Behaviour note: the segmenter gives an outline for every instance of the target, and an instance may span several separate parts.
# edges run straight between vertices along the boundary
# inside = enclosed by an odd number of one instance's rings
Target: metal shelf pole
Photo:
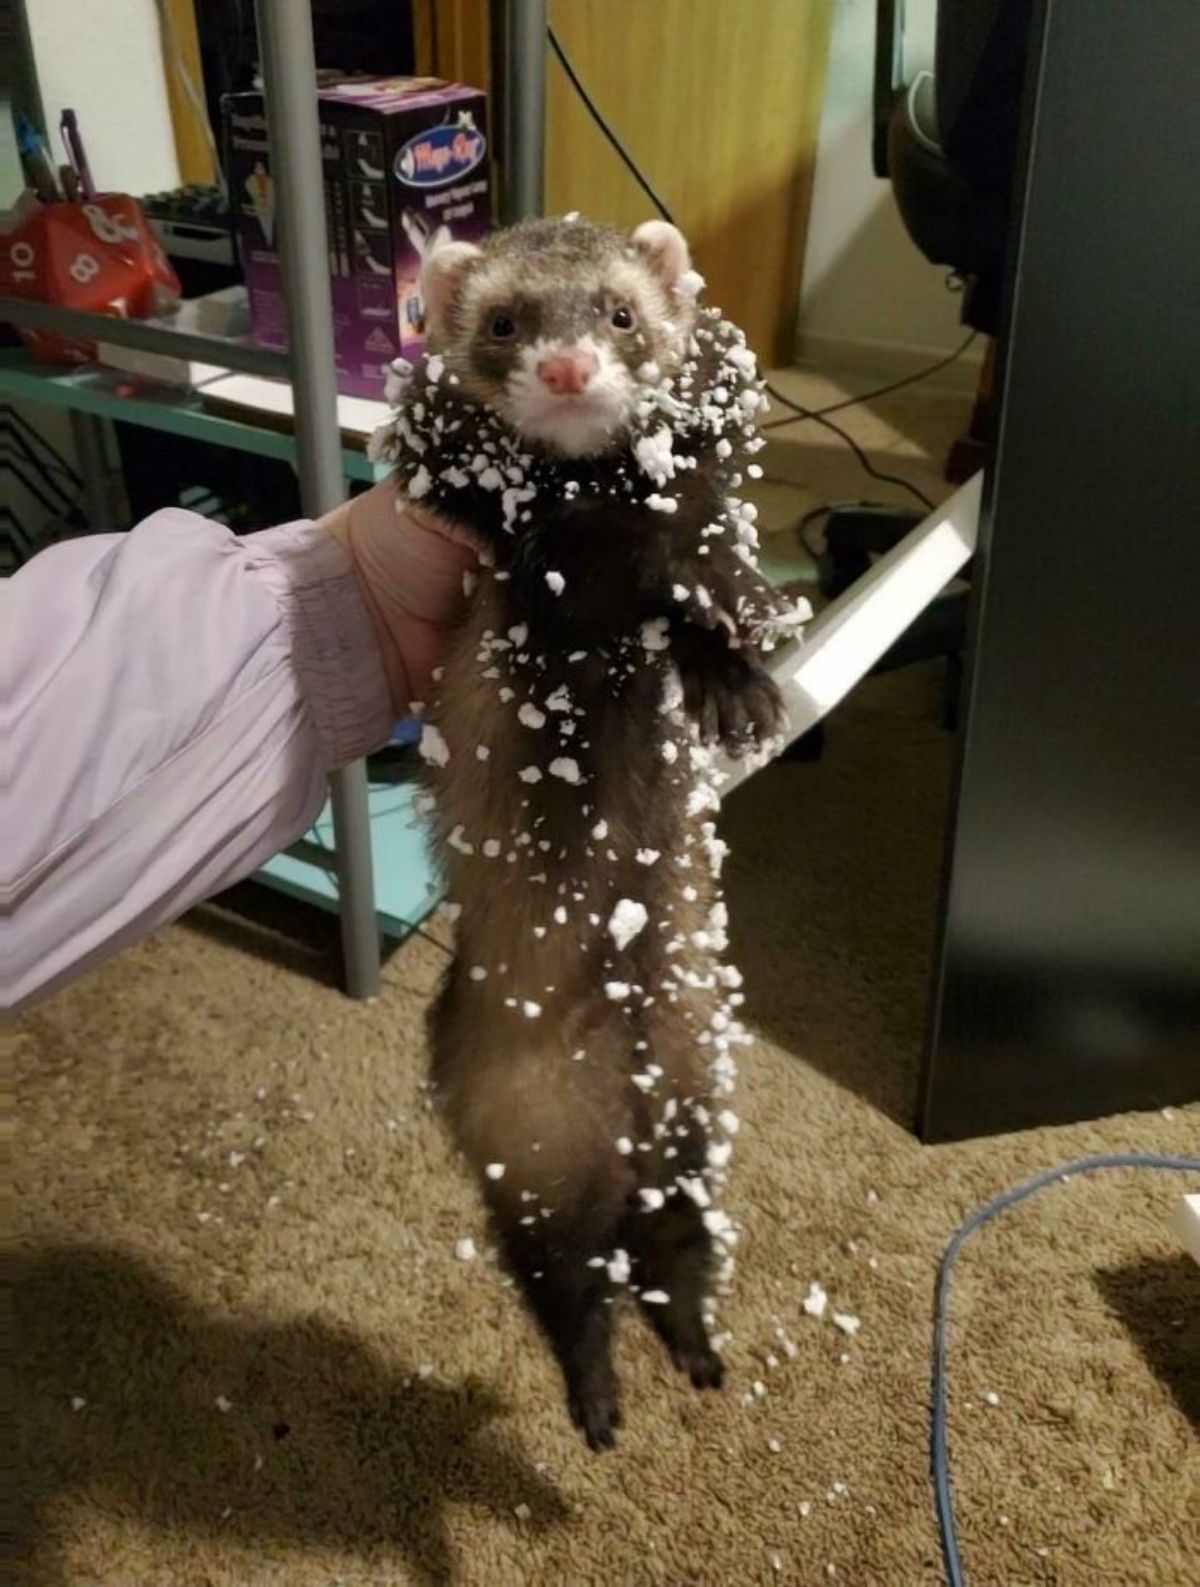
[[[503,141],[502,162],[505,224],[544,214],[545,207],[545,165],[547,0],[507,0],[503,20]]]
[[[345,493],[339,429],[320,134],[310,0],[256,0],[257,27],[266,106],[273,183],[282,200],[279,220],[281,265],[290,324],[290,358],[300,495],[304,512],[313,519],[340,504]],[[359,761],[332,776],[331,788],[346,988],[355,998],[375,995],[379,987],[380,949],[374,902],[374,885],[365,762]]]

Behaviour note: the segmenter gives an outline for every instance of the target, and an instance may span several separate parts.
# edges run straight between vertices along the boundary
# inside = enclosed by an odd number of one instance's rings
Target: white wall
[[[828,367],[873,368],[885,374],[927,361],[959,344],[965,333],[959,322],[959,297],[944,288],[945,270],[928,262],[909,239],[891,196],[890,184],[874,177],[871,164],[872,100],[876,6],[873,0],[837,0],[806,249],[799,322],[800,360]],[[937,0],[907,0],[905,77],[932,63]],[[974,384],[975,370],[955,365],[949,373],[953,383]]]
[[[41,97],[56,160],[62,160],[57,130],[60,111],[67,106],[76,110],[96,186],[138,195],[179,186],[180,176],[165,83],[158,8],[154,0],[25,0],[30,37]]]

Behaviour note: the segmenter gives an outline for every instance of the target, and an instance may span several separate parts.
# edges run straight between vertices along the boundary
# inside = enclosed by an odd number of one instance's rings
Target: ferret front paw
[[[686,710],[696,724],[702,743],[719,745],[735,758],[754,749],[782,731],[784,712],[780,691],[752,649],[732,649],[711,639],[703,646],[689,647],[693,653],[679,661]]]

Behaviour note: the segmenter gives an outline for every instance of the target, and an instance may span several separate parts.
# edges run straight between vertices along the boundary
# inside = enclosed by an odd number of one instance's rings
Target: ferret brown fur
[[[756,646],[778,605],[738,547],[738,526],[724,505],[737,462],[729,447],[747,428],[706,398],[730,342],[706,338],[691,296],[677,288],[688,257],[660,227],[632,239],[578,222],[539,222],[497,236],[480,251],[456,249],[427,279],[434,363],[409,380],[390,453],[427,502],[475,527],[493,552],[428,708],[425,744],[449,898],[461,907],[455,956],[430,1022],[436,1095],[456,1141],[477,1173],[502,1249],[563,1368],[571,1413],[594,1449],[608,1446],[621,1417],[610,1349],[615,1297],[626,1284],[696,1386],[719,1385],[722,1369],[705,1330],[704,1302],[712,1283],[712,1190],[728,1151],[715,1124],[732,1014],[738,977],[719,963],[725,928],[718,886],[721,853],[695,736],[740,750],[777,726],[778,700]],[[635,402],[597,450],[565,457],[517,430],[508,403],[525,347],[598,346],[608,317],[616,350],[598,363],[627,370]],[[661,423],[658,394],[681,385],[687,408],[673,446],[686,461],[669,481],[673,512],[645,504],[655,488],[634,463],[633,443]]]

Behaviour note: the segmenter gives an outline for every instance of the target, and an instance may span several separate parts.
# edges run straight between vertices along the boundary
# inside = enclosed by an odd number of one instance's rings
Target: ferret
[[[728,1256],[737,1230],[715,1203],[737,1122],[729,1109],[741,977],[722,961],[727,923],[718,881],[725,846],[715,832],[709,745],[739,752],[768,740],[780,724],[780,699],[759,651],[787,612],[754,570],[752,507],[733,498],[765,399],[742,334],[701,304],[686,242],[675,226],[651,221],[629,235],[572,218],[526,222],[476,245],[449,243],[430,253],[421,276],[429,339],[425,362],[403,377],[394,422],[377,443],[413,499],[471,527],[486,548],[476,590],[425,712],[422,749],[449,896],[458,912],[456,951],[430,1019],[436,1101],[481,1185],[501,1253],[559,1361],[571,1416],[594,1450],[610,1447],[622,1419],[611,1349],[617,1296],[627,1288],[694,1386],[718,1387],[723,1368],[708,1331],[718,1256]]]

